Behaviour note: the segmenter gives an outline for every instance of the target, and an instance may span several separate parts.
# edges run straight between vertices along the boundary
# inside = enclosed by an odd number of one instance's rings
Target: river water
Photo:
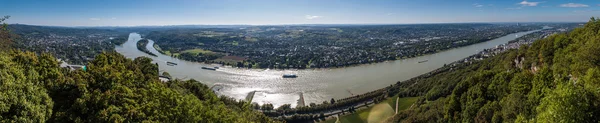
[[[161,54],[153,47],[154,42],[151,40],[147,47],[150,51],[158,55],[157,57],[151,56],[136,49],[136,42],[141,39],[140,35],[136,33],[131,33],[127,42],[120,46],[116,46],[116,51],[129,58],[144,56],[151,58],[159,65],[159,70],[169,72],[173,77],[181,79],[194,79],[202,82],[210,87],[215,86],[214,90],[218,90],[217,94],[230,96],[239,99],[245,99],[248,93],[253,91],[257,91],[252,101],[260,104],[271,103],[276,107],[285,104],[291,104],[294,108],[297,104],[301,92],[304,97],[305,103],[308,104],[312,102],[317,103],[328,101],[332,98],[339,99],[351,96],[354,94],[360,94],[385,87],[400,81],[406,80],[439,68],[446,64],[456,61],[477,53],[484,49],[491,48],[522,36],[539,30],[515,33],[485,42],[448,50],[433,54],[416,57],[407,59],[342,68],[324,69],[290,70],[250,69],[242,69],[219,66],[221,68],[214,71],[201,69],[201,67],[211,67],[219,65],[214,64],[207,64],[184,61]],[[282,78],[282,74],[295,74],[299,76],[298,78]],[[179,64],[175,66],[170,66],[166,65],[166,60]],[[428,62],[418,63],[418,61],[428,60]]]

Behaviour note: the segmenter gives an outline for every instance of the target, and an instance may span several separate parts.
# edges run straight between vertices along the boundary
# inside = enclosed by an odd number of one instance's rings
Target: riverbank
[[[301,108],[282,111],[278,111],[279,114],[275,115],[271,113],[266,115],[273,117],[294,115],[300,115],[297,117],[285,117],[285,121],[295,121],[310,120],[303,118],[322,113],[318,116],[322,119],[326,117],[331,118],[330,116],[337,114],[346,114],[344,112],[353,113],[339,119],[341,121],[352,121],[375,122],[379,122],[386,119],[394,114],[390,114],[390,110],[396,109],[395,111],[401,110],[405,108],[397,108],[401,106],[407,107],[413,104],[411,103],[403,103],[399,104],[390,103],[393,99],[398,98],[399,94],[398,95],[399,87],[404,83],[413,83],[421,79],[436,75],[444,72],[467,67],[475,61],[479,61],[505,51],[513,47],[495,47],[493,48],[486,49],[477,54],[475,54],[462,60],[458,60],[447,66],[442,67],[430,72],[403,82],[399,82],[394,85],[367,93],[366,94],[345,98],[334,102],[332,98],[331,104],[321,104],[312,106],[306,109]],[[387,105],[377,104],[373,107],[371,107],[366,110],[360,110],[362,107],[369,106],[374,102],[379,102],[384,99],[389,104]],[[411,96],[420,96],[411,94],[407,95],[402,93],[402,97]],[[506,46],[510,44],[519,43],[517,42],[510,42],[500,46]],[[497,50],[491,54],[490,49],[500,49],[498,48],[506,50]],[[337,121],[338,119],[331,119],[327,122]],[[529,33],[528,35],[541,35],[539,34]],[[382,108],[385,107],[391,107],[389,105],[394,108]],[[391,94],[395,96],[387,97]],[[414,97],[415,100],[420,97]],[[318,108],[325,106],[327,108]],[[358,112],[354,111],[359,108]],[[549,34],[553,32],[545,32]],[[369,112],[375,112],[372,114]],[[371,118],[376,117],[378,118]]]
[[[141,39],[138,34],[132,33],[129,41],[122,46],[117,46],[115,50],[129,58],[135,58],[141,56],[146,56],[153,59],[158,64],[160,70],[169,72],[174,78],[193,79],[197,80],[210,86],[217,85],[223,87],[216,94],[229,96],[238,99],[245,99],[249,92],[257,91],[252,101],[261,104],[272,104],[276,107],[286,104],[292,104],[292,107],[297,107],[299,96],[299,91],[303,93],[304,99],[306,104],[315,103],[319,104],[325,100],[345,98],[374,91],[383,88],[400,81],[404,81],[424,74],[428,74],[443,66],[470,56],[488,48],[491,48],[517,38],[515,35],[522,36],[531,32],[520,32],[501,37],[496,39],[464,47],[452,49],[433,54],[399,60],[385,62],[374,64],[366,64],[352,67],[348,67],[333,69],[293,69],[275,70],[241,69],[230,67],[222,67],[215,71],[202,70],[201,67],[214,66],[207,64],[185,61],[161,54],[155,50],[153,41],[149,39],[148,49],[159,56],[155,57],[136,50],[134,41]],[[285,74],[295,74],[299,76],[298,78],[290,79],[281,78]],[[178,63],[175,67],[166,65],[166,61]],[[429,62],[419,63],[417,62],[427,60]]]
[[[224,57],[240,57],[238,56],[228,56],[228,55],[218,58],[211,60],[207,60],[203,62],[179,58],[181,53],[173,53],[169,51],[166,51],[160,48],[159,44],[153,44],[152,48],[153,47],[161,54],[182,60],[207,64],[218,64],[222,66],[227,66],[235,68],[256,69],[263,69],[290,70],[294,70],[317,69],[334,69],[343,68],[354,67],[371,64],[375,64],[385,62],[391,62],[395,61],[408,59],[430,55],[458,48],[469,46],[480,43],[486,42],[505,36],[510,35],[515,33],[510,33],[512,34],[503,35],[495,37],[488,37],[489,40],[473,41],[466,44],[456,45],[456,47],[444,47],[440,49],[436,50],[432,52],[427,52],[414,55],[390,58],[361,63],[357,63],[338,66],[322,67],[311,67],[310,63],[302,67],[260,67],[259,63],[247,62],[245,57],[243,60],[235,59],[224,59]],[[214,51],[203,50],[201,51],[195,51],[198,52],[212,52]],[[535,30],[523,31],[524,32],[538,31],[542,29]],[[193,49],[194,51],[199,49]],[[422,63],[421,61],[416,63]]]

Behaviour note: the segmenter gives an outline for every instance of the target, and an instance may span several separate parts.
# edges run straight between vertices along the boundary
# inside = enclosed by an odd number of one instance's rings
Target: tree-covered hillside
[[[512,50],[499,55],[469,64],[457,66],[444,72],[437,73],[427,77],[418,78],[408,82],[400,83],[399,93],[403,96],[419,96],[423,97],[411,108],[398,113],[394,118],[394,122],[545,122],[572,122],[576,123],[589,122],[600,122],[600,20],[592,18],[586,25],[566,34],[558,34],[536,41],[530,46],[523,46],[517,50]]]
[[[79,70],[71,71],[65,68],[58,68],[59,64],[54,57],[48,54],[37,55],[33,52],[8,51],[0,53],[0,98],[0,116],[1,122],[15,121],[20,122],[42,122],[46,121],[55,122],[121,122],[125,121],[132,122],[150,121],[165,122],[204,122],[208,121],[223,122],[270,122],[269,118],[258,112],[253,112],[245,102],[235,102],[239,105],[233,105],[232,101],[221,101],[228,98],[219,98],[205,85],[193,80],[161,82],[158,78],[158,68],[149,58],[141,57],[131,60],[115,52],[99,54],[89,65],[87,71]]]
[[[106,52],[96,56],[94,60],[88,63],[87,70],[72,70],[65,68],[60,68],[57,59],[48,53],[37,54],[33,52],[2,48],[0,52],[0,122],[118,122],[244,122],[275,122],[259,112],[251,111],[249,103],[238,101],[225,97],[218,97],[206,86],[194,80],[183,81],[175,80],[167,82],[161,82],[158,78],[158,66],[152,63],[150,58],[141,57],[131,60],[115,52]],[[0,31],[0,46],[9,48],[12,37],[4,24]]]

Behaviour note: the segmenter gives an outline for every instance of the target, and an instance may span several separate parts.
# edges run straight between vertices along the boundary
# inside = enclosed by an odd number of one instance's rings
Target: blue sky
[[[68,26],[123,26],[205,24],[211,25],[232,24],[249,24],[256,25],[279,24],[396,24],[419,23],[453,23],[476,22],[578,22],[587,21],[591,16],[600,16],[600,0],[530,0],[526,1],[518,0],[499,0],[495,1],[487,0],[148,0],[13,0],[0,0],[0,15],[10,15],[9,23],[15,23],[39,25]]]

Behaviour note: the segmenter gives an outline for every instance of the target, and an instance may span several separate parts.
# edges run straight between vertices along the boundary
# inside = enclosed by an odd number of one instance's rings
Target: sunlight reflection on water
[[[173,77],[181,79],[194,79],[206,84],[210,87],[214,85],[219,95],[226,95],[238,99],[245,99],[249,92],[256,91],[253,101],[260,104],[271,103],[276,107],[285,104],[290,104],[295,107],[299,98],[299,93],[303,93],[306,105],[328,101],[332,98],[339,99],[348,97],[354,94],[360,94],[385,87],[400,81],[406,80],[441,67],[446,64],[456,61],[476,53],[482,49],[494,47],[497,45],[505,43],[516,38],[514,35],[522,36],[536,31],[531,31],[512,34],[489,41],[459,48],[443,51],[435,54],[400,60],[372,64],[368,64],[345,68],[325,69],[291,70],[251,69],[241,69],[218,65],[184,61],[161,54],[152,47],[154,43],[151,39],[147,47],[150,51],[158,55],[158,57],[150,56],[142,52],[137,50],[135,43],[140,39],[140,35],[132,32],[128,41],[121,46],[116,46],[115,50],[120,53],[129,58],[133,58],[141,56],[145,56],[153,59],[159,66],[160,71],[165,71],[170,73]],[[298,78],[282,78],[283,74],[295,74],[299,76]],[[214,67],[216,66],[221,67],[214,71],[201,69],[201,67]],[[175,66],[166,66],[166,61],[175,62],[179,64]],[[418,61],[428,60],[428,62],[420,63]]]

